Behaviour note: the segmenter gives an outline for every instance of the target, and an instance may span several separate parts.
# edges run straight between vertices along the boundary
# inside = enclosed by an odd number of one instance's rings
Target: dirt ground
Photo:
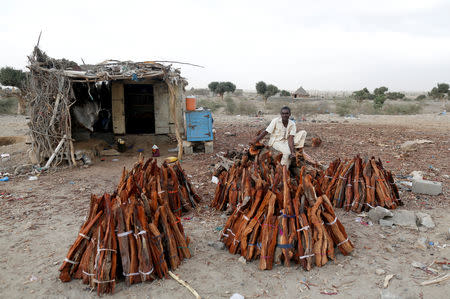
[[[185,280],[204,298],[228,298],[235,292],[249,298],[379,298],[383,293],[383,298],[446,298],[450,290],[450,281],[428,286],[420,286],[420,282],[437,277],[410,265],[414,261],[429,264],[450,259],[450,210],[449,206],[450,162],[450,117],[445,115],[391,116],[363,116],[359,119],[348,119],[319,115],[297,124],[297,128],[306,129],[310,135],[320,136],[324,143],[318,148],[305,148],[306,152],[316,159],[328,163],[337,157],[349,158],[359,153],[363,156],[373,155],[382,159],[384,166],[397,175],[407,175],[414,170],[423,171],[427,179],[443,182],[444,193],[438,196],[419,195],[406,191],[400,195],[405,205],[401,208],[431,214],[436,225],[433,230],[423,231],[365,225],[355,220],[358,215],[337,210],[338,214],[356,248],[350,256],[337,255],[336,261],[307,272],[296,266],[290,267],[276,266],[270,271],[259,271],[257,262],[243,264],[238,261],[239,256],[211,247],[208,243],[218,240],[221,228],[226,220],[226,216],[210,209],[209,204],[213,197],[215,185],[210,183],[211,173],[217,160],[216,153],[243,148],[258,130],[265,127],[272,116],[262,118],[233,116],[215,116],[216,137],[214,154],[198,153],[184,157],[182,165],[203,198],[201,206],[181,220],[191,241],[192,258],[182,263],[175,273]],[[29,181],[28,176],[12,177],[10,181],[0,183],[0,298],[88,298],[98,296],[79,281],[63,283],[58,280],[58,269],[86,216],[91,193],[99,194],[112,191],[117,183],[123,166],[130,168],[139,156],[135,148],[118,157],[106,157],[105,161],[96,160],[91,167],[65,168],[42,175],[35,181]],[[113,298],[193,298],[188,291],[172,279],[167,279],[125,287],[125,283],[118,283]],[[0,116],[0,136],[22,136],[26,131],[26,119],[22,117]],[[0,147],[0,153],[11,153],[10,163],[25,163],[25,142]],[[400,147],[404,141],[429,138],[433,143],[421,145],[416,151],[403,156]],[[434,243],[426,249],[415,248],[417,239],[422,236]],[[382,288],[386,274],[395,274],[387,289]],[[438,270],[440,276],[450,272],[435,264],[431,267]],[[384,269],[385,275],[376,275],[376,269]],[[299,281],[310,282],[309,290]],[[336,295],[325,295],[320,292],[330,292]],[[144,154],[150,152],[150,147],[144,149]],[[171,155],[164,149],[163,155]]]

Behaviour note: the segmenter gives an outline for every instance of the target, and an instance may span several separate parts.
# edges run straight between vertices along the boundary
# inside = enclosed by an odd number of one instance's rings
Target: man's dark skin
[[[283,124],[285,128],[287,127],[289,119],[291,115],[291,113],[289,109],[282,109],[280,113],[282,121]],[[291,153],[289,157],[291,158],[295,157],[294,150],[294,136],[290,135],[288,137],[288,143]],[[252,144],[254,144],[258,142],[264,138],[268,133],[265,129],[262,133],[253,140]]]

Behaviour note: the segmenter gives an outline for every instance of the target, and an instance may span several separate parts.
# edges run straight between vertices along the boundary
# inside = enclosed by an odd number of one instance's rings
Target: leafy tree
[[[445,83],[439,83],[438,82],[437,87],[435,87],[429,92],[429,96],[430,96],[435,99],[442,99],[446,96],[445,95],[449,93],[449,84]]]
[[[421,101],[425,99],[426,99],[426,95],[421,95],[417,96],[415,100],[417,101]]]
[[[362,89],[357,91],[354,91],[352,95],[359,104],[361,104],[363,100],[368,99],[372,99],[373,97],[373,96],[366,87]]]
[[[386,93],[387,100],[388,99],[394,100],[401,99],[405,98],[405,94],[398,92],[390,92]]]
[[[374,90],[374,94],[375,96],[380,95],[384,95],[386,91],[387,93],[388,89],[388,88],[384,86],[380,86],[382,87],[376,88]]]
[[[211,82],[208,86],[209,89],[215,94],[217,94],[223,99],[224,94],[227,92],[233,93],[236,89],[236,85],[230,82]]]
[[[211,82],[208,86],[208,89],[215,94],[216,92],[217,87],[219,84],[219,82],[216,82],[215,81]]]
[[[25,86],[26,82],[26,73],[25,73],[21,70],[17,70],[13,68],[9,67],[4,67],[0,69],[0,84],[8,86],[13,86],[18,88],[22,90]]]
[[[0,84],[9,86],[13,86],[19,88],[20,92],[18,95],[18,114],[25,114],[26,110],[27,102],[25,98],[25,89],[27,82],[27,74],[21,70],[17,70],[11,67],[4,67],[0,69]]]
[[[291,93],[285,90],[281,90],[280,95],[281,96],[286,97],[291,96]]]
[[[277,94],[279,90],[275,85],[271,84],[267,85],[265,82],[261,81],[256,84],[256,89],[258,94],[261,95],[264,101],[264,105],[266,105],[268,98]]]
[[[380,95],[376,95],[374,99],[373,106],[376,110],[380,110],[383,106],[384,103],[386,99],[386,95],[382,94],[378,94]]]

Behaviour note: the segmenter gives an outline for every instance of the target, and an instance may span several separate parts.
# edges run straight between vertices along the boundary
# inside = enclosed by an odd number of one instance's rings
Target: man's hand
[[[297,156],[293,153],[292,152],[289,156],[290,159],[292,159],[296,157]]]

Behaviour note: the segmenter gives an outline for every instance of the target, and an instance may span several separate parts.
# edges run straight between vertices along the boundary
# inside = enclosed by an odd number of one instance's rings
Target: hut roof
[[[294,94],[299,95],[305,96],[309,96],[309,95],[303,87],[299,87],[294,93]]]

